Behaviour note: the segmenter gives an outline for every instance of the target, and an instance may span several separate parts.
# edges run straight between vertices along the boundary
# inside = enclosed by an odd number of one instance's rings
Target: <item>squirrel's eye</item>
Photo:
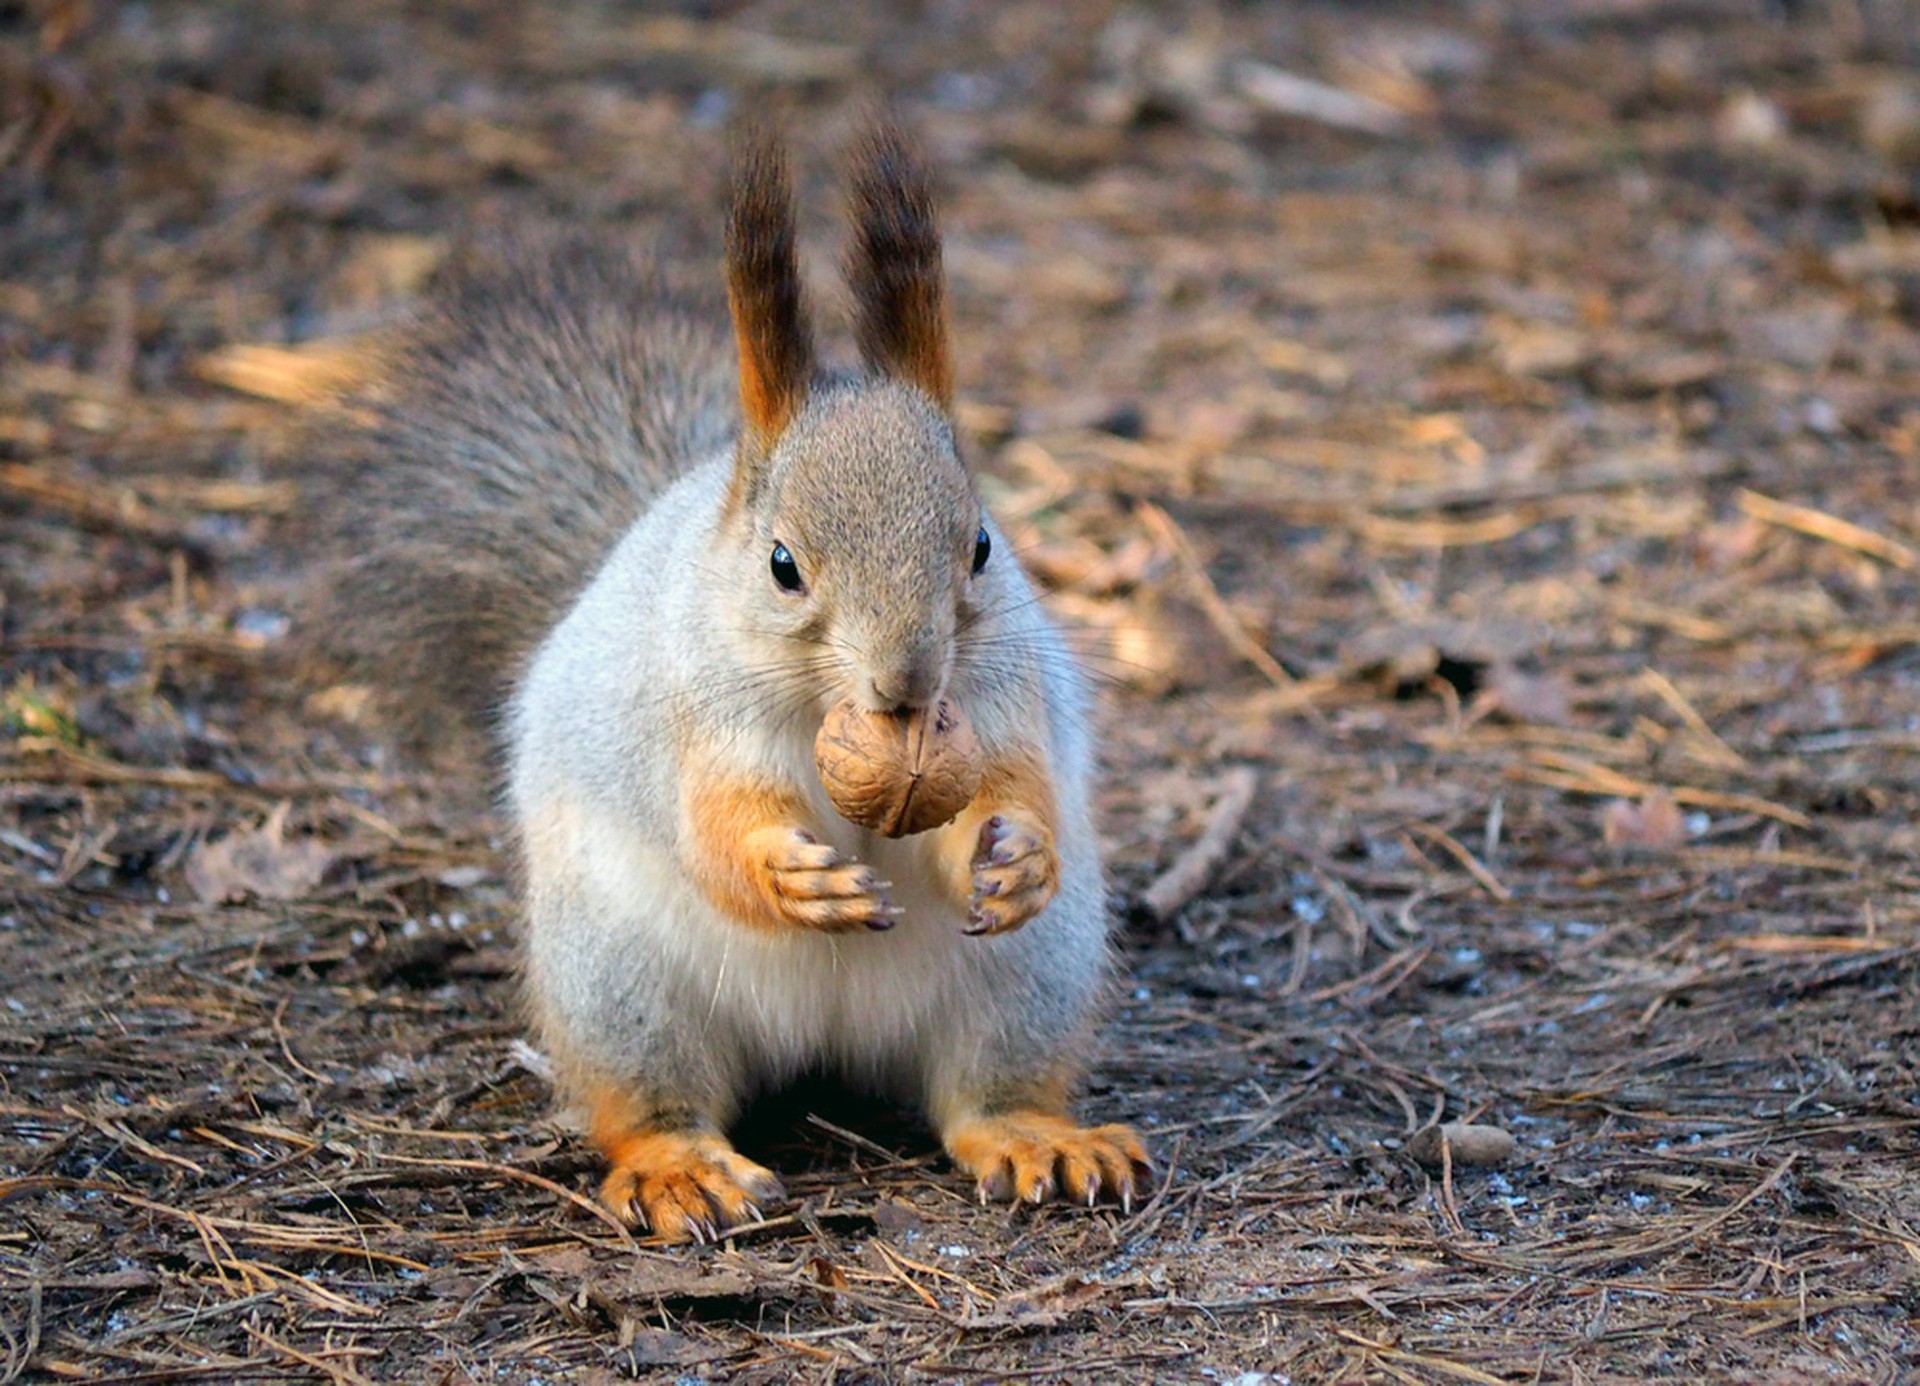
[[[972,562],[972,572],[977,575],[985,566],[991,554],[991,541],[985,528],[981,525],[976,537]]]
[[[772,550],[770,568],[775,581],[784,590],[791,593],[798,593],[804,590],[805,585],[795,560],[784,544],[776,542]]]

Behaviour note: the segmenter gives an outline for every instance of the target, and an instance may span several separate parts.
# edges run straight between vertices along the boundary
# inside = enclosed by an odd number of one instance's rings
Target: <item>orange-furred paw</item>
[[[778,1179],[768,1170],[740,1156],[721,1136],[700,1132],[638,1132],[611,1142],[606,1152],[612,1166],[601,1186],[601,1200],[614,1214],[632,1225],[646,1225],[657,1237],[669,1242],[713,1240],[730,1228],[761,1220],[763,1208],[785,1197]]]
[[[833,846],[820,842],[805,829],[773,826],[754,833],[748,850],[765,874],[765,889],[776,911],[791,925],[835,932],[863,926],[877,931],[891,928],[901,914],[886,895],[891,883],[879,880],[870,868],[843,858]]]
[[[842,931],[863,927],[875,930],[891,928],[900,914],[887,897],[888,883],[877,879],[871,869],[846,859],[807,828],[810,810],[793,789],[779,784],[696,773],[690,769],[684,776],[685,864],[710,901],[733,919],[755,928]],[[713,755],[707,747],[683,747],[683,760],[696,766]]]
[[[1040,913],[1053,898],[1059,885],[1059,862],[1047,827],[1018,810],[1008,809],[994,814],[981,824],[973,851],[967,933],[995,935],[1019,928]]]
[[[945,1146],[957,1165],[975,1178],[981,1202],[1018,1200],[1040,1204],[1056,1196],[1091,1207],[1103,1198],[1117,1202],[1128,1211],[1152,1172],[1145,1144],[1129,1126],[1115,1124],[1085,1129],[1066,1117],[1040,1112],[1022,1111],[963,1120],[945,1132]]]

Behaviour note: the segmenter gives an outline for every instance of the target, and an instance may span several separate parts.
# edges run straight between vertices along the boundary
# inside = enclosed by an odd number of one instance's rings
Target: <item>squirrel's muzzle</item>
[[[944,683],[944,666],[932,660],[916,660],[890,663],[867,672],[863,701],[877,711],[902,712],[926,707],[936,699]]]
[[[869,655],[858,663],[854,696],[864,706],[875,712],[906,712],[928,707],[937,700],[948,682],[952,640],[934,621],[907,635],[897,630],[868,632],[863,643]]]

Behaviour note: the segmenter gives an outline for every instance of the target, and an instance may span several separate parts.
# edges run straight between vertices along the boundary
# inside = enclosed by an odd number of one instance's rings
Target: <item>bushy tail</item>
[[[326,537],[327,572],[304,623],[319,654],[349,679],[374,684],[409,731],[429,736],[450,722],[485,723],[495,715],[527,658],[657,491],[690,466],[728,446],[739,418],[723,310],[636,253],[575,239],[481,250],[447,276],[418,321],[380,365],[373,387],[351,410],[357,422],[319,433],[310,452],[316,484],[314,517]]]

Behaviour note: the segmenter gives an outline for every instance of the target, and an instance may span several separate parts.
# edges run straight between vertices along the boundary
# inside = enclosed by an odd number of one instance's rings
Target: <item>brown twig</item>
[[[1758,520],[1796,531],[1854,551],[1908,571],[1920,568],[1920,554],[1909,546],[1823,511],[1778,500],[1744,488],[1738,493],[1737,502],[1742,511]]]
[[[157,514],[131,490],[98,482],[83,482],[52,475],[43,467],[17,463],[0,464],[0,492],[68,516],[86,527],[123,533],[189,553],[197,559],[204,559],[212,553],[207,544],[177,523]]]
[[[1230,767],[1221,777],[1220,787],[1204,827],[1198,838],[1143,892],[1139,904],[1153,922],[1164,923],[1208,887],[1224,863],[1254,801],[1260,780],[1256,772],[1248,766]]]

